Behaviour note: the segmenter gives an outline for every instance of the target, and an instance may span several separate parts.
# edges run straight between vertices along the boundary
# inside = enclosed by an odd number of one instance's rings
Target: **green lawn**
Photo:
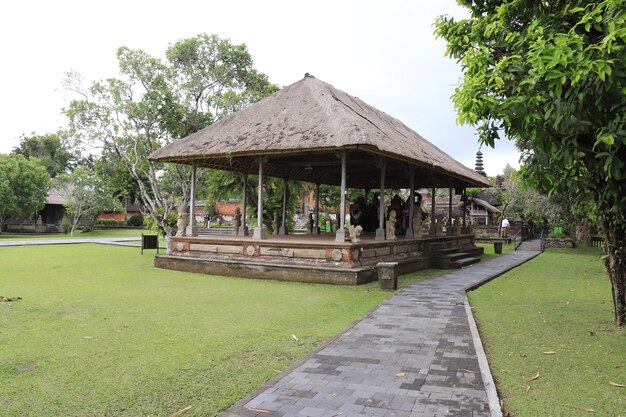
[[[505,408],[513,416],[566,416],[589,415],[580,408],[594,409],[594,416],[626,416],[626,388],[613,386],[608,383],[626,384],[626,330],[615,328],[613,321],[610,282],[599,259],[601,255],[599,250],[587,248],[572,250],[548,250],[538,257],[469,294],[499,393],[504,400]],[[538,374],[538,378],[532,381],[528,379]]]
[[[0,241],[17,240],[34,240],[65,239],[78,239],[101,238],[135,237],[140,237],[142,233],[147,234],[153,234],[156,232],[140,229],[103,229],[99,230],[94,230],[90,232],[84,233],[80,231],[75,231],[73,235],[58,233],[0,233]]]
[[[229,406],[302,357],[383,300],[390,293],[381,292],[375,283],[357,287],[318,285],[219,277],[157,269],[152,266],[153,256],[140,256],[138,248],[86,245],[0,248],[0,296],[22,296],[22,301],[0,304],[0,416],[164,416],[190,405],[194,407],[184,416],[211,416]],[[400,285],[405,286],[442,272],[437,269],[401,276]]]

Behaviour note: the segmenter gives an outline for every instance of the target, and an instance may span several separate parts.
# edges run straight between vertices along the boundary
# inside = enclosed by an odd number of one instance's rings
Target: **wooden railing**
[[[591,236],[591,243],[593,247],[603,247],[604,245],[604,238],[601,236],[597,236],[597,235],[595,236]]]

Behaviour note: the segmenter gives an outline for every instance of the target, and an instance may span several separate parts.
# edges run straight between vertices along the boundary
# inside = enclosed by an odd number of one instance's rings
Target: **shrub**
[[[61,221],[60,228],[61,226],[61,231],[66,234],[67,234],[71,231],[72,225],[71,221],[65,216],[64,216]]]
[[[147,229],[157,231],[160,235],[165,236],[165,232],[151,216],[146,216],[144,219],[144,223]],[[170,212],[167,221],[168,225],[173,228],[173,233],[177,232],[176,231],[177,221],[178,220],[177,213],[173,212]],[[162,208],[158,208],[155,213],[156,216],[162,218],[164,215],[164,211]]]
[[[139,227],[144,225],[144,219],[143,215],[139,214],[136,214],[128,218],[127,222],[126,222],[128,226]]]
[[[97,225],[110,227],[123,226],[124,222],[122,221],[118,221],[114,219],[97,219],[96,223]]]

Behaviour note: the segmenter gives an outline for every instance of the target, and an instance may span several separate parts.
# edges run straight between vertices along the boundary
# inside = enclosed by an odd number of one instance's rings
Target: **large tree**
[[[461,20],[440,16],[436,24],[436,33],[447,41],[447,53],[461,64],[464,72],[463,79],[453,96],[460,122],[477,127],[482,143],[493,146],[502,133],[515,140],[525,159],[526,177],[539,185],[553,189],[568,188],[573,195],[592,195],[604,225],[607,270],[612,284],[615,319],[617,325],[624,326],[626,314],[626,174],[626,0],[584,1],[487,0],[479,1],[462,0],[457,2],[469,10],[470,18]]]
[[[26,159],[37,158],[44,165],[50,177],[53,178],[59,174],[67,171],[72,165],[74,159],[75,159],[65,138],[63,132],[58,132],[40,135],[33,133],[29,136],[21,136],[19,146],[15,147],[12,152],[14,154],[22,154]]]
[[[81,143],[104,148],[121,160],[138,186],[143,206],[165,232],[170,235],[173,229],[167,220],[176,204],[188,204],[190,189],[190,170],[188,166],[172,164],[157,164],[147,160],[149,154],[164,145],[201,129],[222,117],[274,92],[278,88],[269,83],[266,76],[253,69],[253,61],[245,45],[233,45],[227,40],[204,34],[177,42],[167,49],[165,60],[155,58],[142,51],[123,47],[118,50],[120,77],[96,82],[88,88],[83,88],[79,74],[69,74],[65,87],[78,93],[80,98],[72,102],[67,109],[72,132]]]
[[[26,160],[23,155],[0,155],[0,232],[7,218],[21,216],[32,219],[38,211],[42,209],[45,203],[50,183],[46,168],[37,160]]]

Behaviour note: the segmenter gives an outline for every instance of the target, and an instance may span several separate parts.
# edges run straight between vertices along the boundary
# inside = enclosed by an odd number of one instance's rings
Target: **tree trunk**
[[[604,225],[605,260],[605,264],[612,286],[612,290],[615,318],[615,324],[618,326],[624,326],[626,317],[626,248],[624,247],[625,231],[611,226],[605,220]]]
[[[585,217],[576,216],[575,219],[576,219],[575,240],[576,244],[579,245],[591,246],[591,229],[589,219]]]

